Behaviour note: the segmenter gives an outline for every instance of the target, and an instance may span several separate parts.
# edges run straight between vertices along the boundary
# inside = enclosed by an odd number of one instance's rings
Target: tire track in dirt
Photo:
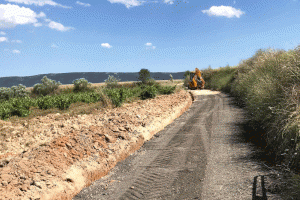
[[[187,127],[185,126],[175,134],[171,140],[164,149],[161,149],[161,152],[149,166],[146,166],[146,170],[138,177],[136,182],[130,186],[128,190],[120,198],[120,200],[133,199],[155,199],[161,197],[165,198],[171,194],[171,187],[174,181],[180,174],[180,173],[184,168],[180,161],[186,159],[185,150],[188,149],[192,142],[192,137],[186,134],[182,134],[182,132],[189,132],[192,127]],[[203,104],[199,110],[211,110],[214,106],[215,99],[213,97],[211,101],[207,101]]]
[[[217,106],[217,101],[215,96],[206,96],[198,98],[189,110],[160,132],[156,134],[156,137],[145,143],[143,147],[124,161],[120,162],[108,176],[96,182],[90,187],[85,189],[74,198],[74,200],[85,199],[175,199],[177,192],[183,190],[179,181],[184,177],[192,178],[193,176],[200,181],[198,175],[204,176],[204,171],[206,163],[205,152],[210,147],[203,144],[203,134],[207,134],[205,124],[207,116],[210,116]],[[137,154],[144,154],[145,160],[137,157]],[[103,188],[104,182],[110,182]],[[198,183],[195,179],[194,184]],[[192,158],[187,158],[188,155]]]
[[[125,199],[129,200],[134,199],[252,199],[252,194],[253,177],[267,173],[259,165],[256,161],[251,160],[251,155],[255,149],[250,145],[237,138],[241,131],[238,125],[245,120],[245,114],[243,110],[234,106],[232,97],[224,94],[218,94],[209,96],[198,96],[190,109],[163,130],[157,133],[154,138],[148,141],[136,152],[123,161],[117,164],[113,170],[105,177],[97,181],[90,187],[84,189],[73,200],[94,199],[103,199],[108,200]],[[267,192],[268,199],[281,199]]]

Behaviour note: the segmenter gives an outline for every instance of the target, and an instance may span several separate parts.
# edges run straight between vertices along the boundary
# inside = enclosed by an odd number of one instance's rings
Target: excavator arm
[[[191,78],[189,84],[189,89],[204,89],[204,86],[205,82],[201,75],[201,73],[199,69],[197,68],[196,67],[194,74],[193,72],[190,74]]]
[[[190,89],[198,87],[197,86],[196,77],[198,76],[194,75],[191,79],[191,81],[189,83],[189,87]]]

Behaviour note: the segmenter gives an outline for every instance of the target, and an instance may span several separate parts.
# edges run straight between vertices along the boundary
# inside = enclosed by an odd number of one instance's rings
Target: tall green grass
[[[267,145],[266,149],[271,157],[276,161],[282,162],[290,168],[299,169],[300,165],[300,139],[299,135],[300,127],[300,103],[299,99],[300,93],[300,45],[296,48],[289,51],[268,49],[264,50],[260,49],[250,58],[241,62],[238,66],[232,67],[228,66],[214,70],[210,68],[203,70],[203,76],[206,83],[206,88],[227,92],[236,97],[238,103],[243,104],[253,122],[259,122],[266,131],[265,135],[261,136],[266,139]]]
[[[215,69],[214,70],[209,67],[209,68],[202,71],[202,75],[205,81],[205,88],[209,88],[215,90],[226,92],[230,92],[231,86],[232,83],[235,77],[236,72],[236,68],[234,67],[226,66],[226,67]]]

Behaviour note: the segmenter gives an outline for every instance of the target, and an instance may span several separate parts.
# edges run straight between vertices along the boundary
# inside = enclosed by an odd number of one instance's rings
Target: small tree
[[[150,71],[147,69],[141,69],[139,73],[139,78],[137,78],[141,81],[142,81],[143,84],[146,84],[150,78]]]
[[[184,77],[185,79],[188,75],[189,77],[191,72],[188,70],[186,72],[185,70]]]
[[[116,88],[118,86],[118,82],[121,80],[116,78],[116,77],[109,75],[108,79],[105,80],[106,86],[107,88],[111,89],[112,88]]]
[[[74,86],[73,91],[76,92],[88,90],[88,86],[91,86],[91,83],[89,82],[84,78],[79,78],[81,79],[77,79],[73,81]]]
[[[170,81],[173,82],[173,77],[170,73]]]
[[[61,83],[54,80],[48,79],[47,76],[44,76],[41,80],[42,84],[39,83],[34,85],[32,92],[35,94],[41,95],[45,96],[53,92],[54,92],[54,90],[58,89],[59,85],[61,85]]]
[[[184,86],[187,87],[188,87],[190,79],[190,75],[187,75],[184,80]]]
[[[0,88],[0,101],[1,99],[4,100],[9,100],[10,98],[19,97],[24,97],[28,96],[30,92],[25,90],[27,88],[24,85],[20,84],[17,86],[12,86],[11,88],[3,87]]]

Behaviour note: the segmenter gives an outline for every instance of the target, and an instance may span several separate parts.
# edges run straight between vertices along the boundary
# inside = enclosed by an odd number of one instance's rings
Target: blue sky
[[[296,0],[258,0],[244,1],[212,0],[208,1],[198,0],[179,1],[165,0],[150,1],[126,0],[27,0],[0,0],[0,77],[15,76],[27,76],[51,73],[86,72],[137,72],[142,68],[146,68],[153,72],[176,72],[192,70],[196,67],[203,70],[210,65],[214,68],[237,65],[241,60],[249,58],[260,48],[271,48],[288,50],[294,48],[300,44],[300,2]]]

